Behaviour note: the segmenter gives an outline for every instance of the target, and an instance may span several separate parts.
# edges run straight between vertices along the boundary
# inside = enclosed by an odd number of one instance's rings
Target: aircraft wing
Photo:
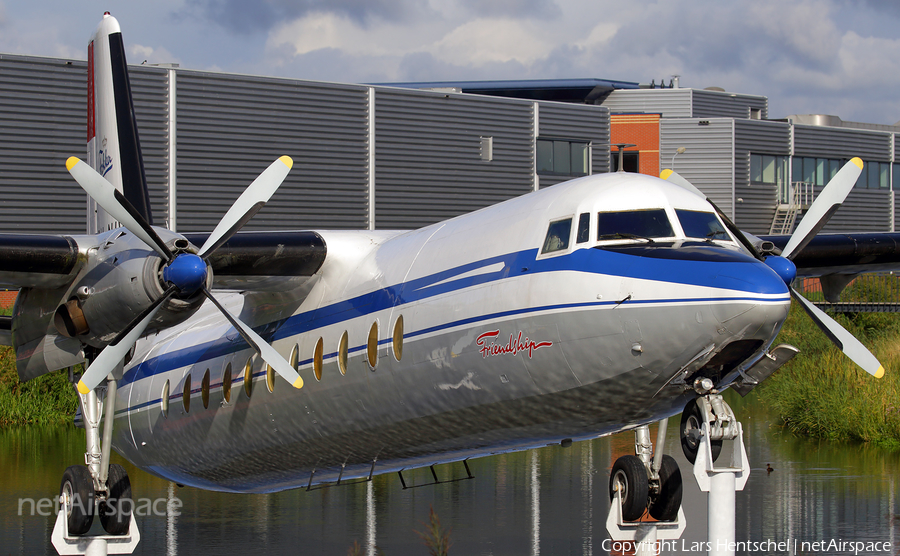
[[[15,287],[59,287],[71,282],[81,266],[78,260],[78,246],[73,238],[62,236],[23,235],[15,234],[0,234],[0,284]]]
[[[819,234],[792,260],[797,268],[797,275],[807,277],[824,276],[836,274],[853,275],[862,273],[900,270],[900,233],[842,233],[838,234]],[[759,239],[772,242],[780,249],[784,248],[791,236],[787,235],[759,236]]]
[[[266,290],[290,287],[286,282],[311,276],[317,272],[324,262],[327,250],[324,240],[319,234],[309,231],[294,231],[290,232],[238,232],[209,257],[214,277],[213,287],[225,289]],[[183,235],[194,245],[203,245],[210,234],[187,233]]]
[[[318,233],[307,231],[286,232],[239,232],[208,258],[214,273],[214,287],[250,289],[263,278],[276,278],[289,279],[312,276],[323,264],[327,250],[323,239]],[[86,257],[80,256],[78,237],[40,235],[0,234],[0,285],[21,288],[59,288],[71,283],[84,264]],[[188,234],[184,236],[195,245],[203,245],[209,234]]]
[[[0,284],[21,289],[17,305],[26,317],[0,317],[0,345],[13,345],[16,349],[20,379],[27,380],[48,371],[80,363],[82,345],[79,340],[59,333],[54,322],[54,315],[59,307],[73,297],[76,284],[93,282],[91,276],[96,274],[99,281],[105,269],[104,263],[90,262],[99,236],[48,236],[16,234],[0,234]],[[318,271],[324,262],[327,250],[323,238],[315,232],[294,231],[290,232],[238,232],[209,257],[214,278],[213,287],[246,291],[293,291]],[[195,245],[202,245],[208,236],[204,234],[185,234],[186,238]]]

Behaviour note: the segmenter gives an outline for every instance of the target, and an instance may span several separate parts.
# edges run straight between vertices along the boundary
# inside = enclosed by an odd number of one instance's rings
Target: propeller
[[[792,297],[797,300],[810,317],[825,334],[844,354],[865,371],[877,378],[881,378],[885,372],[884,368],[874,355],[857,339],[838,323],[810,302],[790,285],[796,276],[796,267],[792,261],[826,224],[851,191],[863,168],[863,161],[856,156],[848,162],[829,182],[807,211],[782,252],[782,256],[763,257],[752,245],[749,239],[737,227],[710,199],[684,178],[671,170],[665,170],[660,174],[661,178],[676,184],[708,201],[722,218],[728,228],[755,257],[763,261],[780,275],[789,287]]]
[[[189,297],[200,291],[211,301],[266,363],[296,388],[302,388],[303,380],[292,366],[271,346],[248,326],[233,315],[216,300],[206,287],[208,272],[207,259],[230,238],[265,205],[286,177],[293,164],[291,157],[283,156],[276,160],[252,182],[225,214],[196,255],[191,253],[173,253],[138,211],[104,178],[91,167],[76,157],[70,157],[65,165],[76,181],[99,205],[161,256],[165,262],[162,279],[170,285],[166,292],[132,321],[92,362],[78,384],[78,389],[83,395],[91,391],[118,365],[144,332],[162,305],[173,296]]]
[[[661,178],[676,184],[700,197],[709,203],[720,217],[728,229],[754,257],[762,261],[765,260],[752,243],[730,218],[710,199],[690,182],[672,170],[667,169],[660,173]]]

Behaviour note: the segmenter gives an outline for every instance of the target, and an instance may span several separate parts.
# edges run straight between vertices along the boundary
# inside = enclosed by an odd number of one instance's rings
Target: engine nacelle
[[[87,250],[87,263],[70,292],[69,299],[56,310],[54,324],[59,333],[98,348],[105,347],[137,317],[163,295],[167,287],[162,278],[165,261],[141,240],[122,228],[98,236],[98,245]],[[205,298],[201,291],[197,291],[188,298],[171,297],[160,309],[147,329],[147,333],[175,325],[187,319],[199,309]],[[159,235],[173,253],[186,252],[196,253],[197,249],[182,237],[162,229],[156,229]],[[205,286],[210,287],[212,283],[212,271],[208,270]]]

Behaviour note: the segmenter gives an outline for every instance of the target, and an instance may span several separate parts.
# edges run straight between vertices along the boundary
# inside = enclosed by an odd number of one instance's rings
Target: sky
[[[584,0],[157,0],[153,2],[38,0],[31,2],[0,0],[0,53],[86,59],[86,45],[105,10],[113,13],[122,28],[129,63],[176,63],[185,68],[352,83],[465,80],[595,78],[647,83],[679,75],[681,86],[699,88],[717,86],[731,92],[767,95],[770,119],[795,114],[832,114],[847,120],[892,125],[900,120],[900,3],[895,0],[661,0],[656,2]]]

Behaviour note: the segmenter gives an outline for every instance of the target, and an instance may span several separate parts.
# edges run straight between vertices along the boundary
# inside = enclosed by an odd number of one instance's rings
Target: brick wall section
[[[18,292],[17,290],[8,291],[6,290],[0,290],[0,308],[7,309],[11,308],[13,305],[17,296]]]
[[[639,151],[639,171],[643,174],[659,176],[660,171],[659,148],[659,128],[660,114],[612,114],[611,120],[610,143],[630,143],[638,146],[626,149],[625,151]],[[613,148],[611,152],[616,153],[617,149]]]

